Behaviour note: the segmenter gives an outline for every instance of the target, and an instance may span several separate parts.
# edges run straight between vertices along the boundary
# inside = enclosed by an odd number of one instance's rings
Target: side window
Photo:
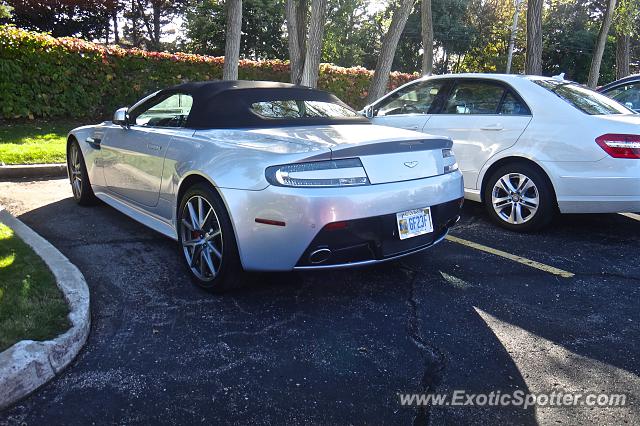
[[[496,114],[505,89],[499,85],[488,82],[474,81],[469,82],[461,82],[456,85],[447,99],[443,113],[446,114]]]
[[[505,95],[503,99],[501,108],[499,114],[502,115],[529,115],[531,114],[527,106],[521,101],[509,90]]]
[[[135,124],[139,126],[150,127],[183,127],[192,108],[193,100],[191,96],[184,94],[174,94],[155,104],[135,117]]]
[[[395,93],[376,107],[376,115],[381,116],[404,114],[426,114],[443,87],[444,83],[440,81],[425,81],[409,86]]]
[[[605,93],[610,97],[631,109],[636,110],[636,111],[640,110],[640,82],[637,83],[632,83],[617,87]]]

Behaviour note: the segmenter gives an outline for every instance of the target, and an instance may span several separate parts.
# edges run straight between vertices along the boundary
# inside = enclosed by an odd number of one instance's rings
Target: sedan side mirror
[[[128,126],[129,124],[128,108],[126,106],[115,111],[112,122],[117,125],[124,126]]]
[[[368,105],[363,108],[362,113],[365,117],[370,119],[374,117],[374,110],[372,105]]]

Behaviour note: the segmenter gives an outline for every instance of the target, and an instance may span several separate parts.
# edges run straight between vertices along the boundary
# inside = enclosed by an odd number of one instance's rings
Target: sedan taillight
[[[596,143],[606,152],[611,156],[615,158],[640,159],[640,135],[618,134],[606,134],[596,138]]]

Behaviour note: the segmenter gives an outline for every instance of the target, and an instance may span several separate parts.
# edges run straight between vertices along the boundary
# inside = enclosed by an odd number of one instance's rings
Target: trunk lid
[[[452,141],[448,138],[432,136],[413,131],[384,126],[347,124],[343,125],[267,128],[259,129],[196,131],[196,137],[206,137],[231,143],[238,146],[281,154],[300,154],[296,162],[320,161],[359,157],[372,184],[394,182],[417,179],[443,174],[445,162],[442,149],[452,147]]]

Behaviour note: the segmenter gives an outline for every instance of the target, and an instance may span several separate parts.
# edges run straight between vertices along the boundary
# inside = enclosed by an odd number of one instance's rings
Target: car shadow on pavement
[[[70,198],[24,213],[20,218],[62,251],[84,274],[91,290],[93,327],[89,342],[72,368],[7,415],[37,419],[48,414],[64,419],[115,421],[182,421],[193,420],[256,421],[288,419],[293,422],[414,423],[537,423],[541,417],[551,421],[567,413],[558,409],[550,413],[532,408],[477,406],[401,407],[399,393],[468,391],[472,393],[550,392],[555,389],[583,391],[593,382],[606,387],[627,379],[628,371],[638,375],[638,338],[637,281],[596,274],[594,262],[603,263],[586,243],[602,218],[569,220],[567,232],[556,222],[548,231],[530,236],[514,235],[489,224],[468,205],[456,235],[536,257],[543,253],[553,260],[563,252],[559,267],[581,267],[575,278],[566,280],[448,242],[416,255],[372,268],[308,273],[250,274],[248,288],[223,296],[213,296],[194,287],[181,266],[176,243],[159,235],[103,204],[92,208],[78,208]],[[625,227],[618,236],[638,246]],[[575,261],[576,248],[583,257]],[[615,373],[615,382],[605,379]]]

